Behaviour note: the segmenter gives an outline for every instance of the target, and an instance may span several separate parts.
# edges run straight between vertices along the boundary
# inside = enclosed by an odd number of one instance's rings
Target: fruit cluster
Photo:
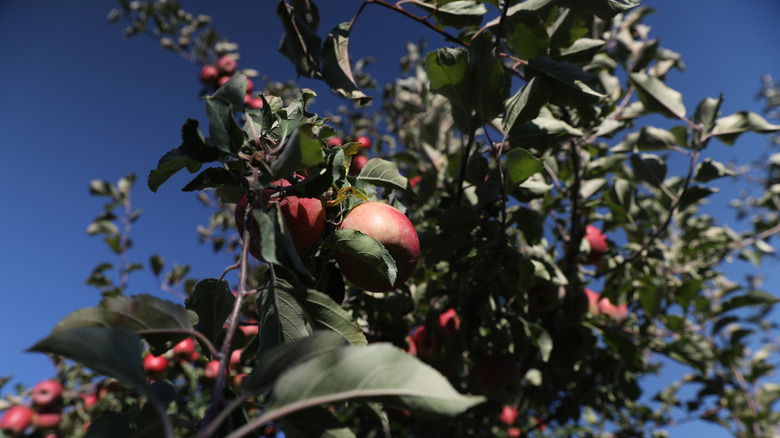
[[[0,431],[9,436],[14,437],[23,436],[26,430],[31,426],[35,431],[43,436],[49,436],[58,429],[62,415],[62,401],[63,385],[57,380],[50,379],[42,381],[35,385],[31,392],[32,407],[24,405],[17,405],[8,409],[0,420]]]
[[[216,65],[209,64],[202,67],[199,77],[202,84],[213,91],[225,84],[238,70],[238,64],[236,59],[230,55],[226,55],[221,57],[217,60]],[[253,94],[254,88],[254,84],[251,79],[247,79],[247,85],[244,103],[251,108],[262,108],[264,104],[261,98]]]

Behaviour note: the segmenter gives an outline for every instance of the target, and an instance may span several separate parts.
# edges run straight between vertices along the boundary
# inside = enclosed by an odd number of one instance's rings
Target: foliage
[[[152,192],[184,169],[195,176],[182,190],[194,192],[215,211],[199,235],[217,251],[233,253],[235,263],[200,281],[188,278],[188,267],[174,266],[160,283],[186,297],[183,305],[143,294],[126,297],[127,275],[143,265],[126,261],[130,227],[140,214],[130,208],[131,175],[114,184],[96,181],[89,187],[110,201],[87,232],[103,236],[121,265],[100,264],[88,279],[104,295],[98,306],[75,311],[31,349],[60,357],[59,378],[68,386],[60,431],[76,437],[91,420],[86,436],[272,436],[281,428],[287,436],[541,436],[665,436],[668,425],[699,419],[719,424],[737,436],[776,436],[780,418],[774,409],[780,390],[766,378],[775,370],[777,325],[766,318],[779,299],[761,288],[759,277],[729,278],[728,263],[737,258],[759,265],[775,251],[769,242],[778,230],[777,155],[746,173],[706,156],[714,141],[733,147],[743,133],[775,133],[780,127],[751,112],[721,115],[722,95],[692,105],[664,82],[669,70],[684,68],[679,54],[660,46],[641,19],[652,10],[633,1],[597,0],[458,1],[454,2],[365,0],[351,20],[321,32],[319,7],[311,0],[281,1],[275,11],[285,27],[280,49],[301,76],[317,79],[353,104],[339,115],[317,115],[313,90],[266,81],[263,90],[249,90],[251,70],[236,73],[222,86],[204,89],[207,128],[188,118],[182,128],[182,144],[166,152],[146,179]],[[367,235],[335,229],[353,207],[366,200],[387,202],[405,213],[416,227],[422,249],[416,269],[407,283],[386,294],[361,290],[342,277],[335,254],[345,247],[387,278],[395,279],[396,264],[383,245]],[[408,44],[401,78],[385,86],[382,100],[371,96],[374,81],[348,51],[352,28],[366,7],[383,8],[439,33],[450,45],[426,52],[423,45]],[[238,58],[237,45],[220,40],[207,18],[186,13],[174,2],[122,2],[109,18],[130,20],[127,35],[148,32],[168,48],[203,67],[226,55]],[[312,253],[297,254],[285,217],[267,193],[320,199],[326,210],[326,234]],[[751,219],[749,229],[739,232],[707,213],[706,202],[731,177],[759,186],[761,194],[735,203],[739,217]],[[642,377],[662,372],[673,361],[686,372],[656,394],[645,393]],[[589,257],[587,225],[597,225],[607,235],[608,251],[600,258]],[[143,370],[143,354],[165,355],[168,364],[162,376]],[[769,115],[779,107],[777,87],[768,80],[763,93]],[[197,339],[199,350],[181,358],[171,348],[187,338]],[[99,403],[88,409],[79,398],[110,386]],[[255,225],[236,238],[234,214]],[[163,274],[163,257],[153,255],[149,265],[156,276]],[[249,240],[260,244],[262,260],[251,259]],[[373,157],[359,172],[353,159],[363,153]],[[235,203],[246,193],[251,207],[234,213]],[[509,406],[521,414],[504,422],[501,409]],[[374,139],[367,152],[356,141],[362,134]],[[284,178],[294,183],[280,189],[275,181]],[[260,98],[263,105],[249,105],[247,97]]]

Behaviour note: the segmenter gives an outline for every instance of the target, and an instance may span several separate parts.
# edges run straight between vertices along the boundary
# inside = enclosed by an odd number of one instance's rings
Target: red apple
[[[321,201],[316,198],[301,198],[290,195],[282,196],[267,194],[267,202],[277,202],[289,231],[297,253],[302,257],[310,253],[319,241],[325,229],[325,217]],[[237,204],[235,212],[235,220],[239,233],[243,236],[244,228],[244,215],[248,197],[245,193]],[[257,260],[262,260],[262,252],[259,243],[253,239],[250,245],[250,252]],[[260,236],[259,228],[252,218],[253,227],[252,232],[254,239]],[[286,180],[278,180],[272,185],[284,187],[291,184]]]
[[[460,327],[460,320],[457,315],[455,309],[451,308],[439,315],[439,326],[443,329],[447,336],[451,338],[455,336],[458,332]]]
[[[248,322],[245,324],[240,324],[238,327],[243,333],[246,338],[249,339],[258,334],[259,330],[258,322],[253,320]]]
[[[411,355],[414,356],[418,356],[416,344],[414,338],[410,335],[406,337],[406,346],[405,351]]]
[[[54,429],[58,428],[61,421],[62,415],[60,411],[41,411],[33,413],[32,422],[33,426],[37,429]]]
[[[615,305],[606,298],[602,298],[598,303],[601,312],[609,317],[616,322],[620,322],[626,319],[628,311],[627,304],[624,303],[619,305]]]
[[[149,376],[154,378],[158,378],[167,370],[168,364],[168,359],[163,356],[155,356],[151,354],[147,354],[144,358],[143,365],[144,369]]]
[[[516,427],[509,427],[506,432],[508,438],[517,438],[521,437],[522,434],[520,429]]]
[[[82,393],[81,396],[85,409],[85,410],[89,411],[99,400],[97,394],[91,392],[89,393]]]
[[[207,379],[212,380],[217,380],[217,376],[219,375],[219,360],[214,359],[207,363],[206,367],[203,371],[203,374]]]
[[[351,161],[349,172],[355,175],[359,174],[360,172],[370,159],[364,155],[358,154],[360,155],[354,155]]]
[[[61,400],[61,395],[63,390],[63,386],[59,381],[53,380],[44,380],[35,385],[32,391],[31,398],[36,405],[40,407],[47,407],[59,403]]]
[[[363,148],[370,148],[372,143],[371,140],[368,136],[363,135],[358,137],[355,141],[355,142],[359,143],[360,147]]]
[[[508,426],[513,425],[518,417],[518,413],[517,408],[508,405],[504,405],[500,414],[499,418],[501,422]]]
[[[411,222],[403,213],[389,205],[379,202],[371,201],[362,203],[352,209],[343,220],[339,229],[353,229],[363,233],[379,241],[387,250],[396,263],[397,269],[396,281],[392,284],[369,265],[355,257],[340,252],[336,254],[337,261],[346,278],[359,287],[368,291],[381,292],[388,291],[401,285],[410,277],[416,266],[420,251],[419,240],[415,229]]]
[[[195,342],[193,338],[186,338],[174,346],[173,349],[174,356],[176,360],[188,360],[192,357],[192,353],[195,352]]]
[[[229,56],[222,56],[217,62],[217,67],[222,74],[229,76],[233,75],[237,69],[237,60]]]
[[[584,292],[587,298],[588,304],[588,313],[594,316],[598,316],[600,313],[599,302],[600,294],[597,293],[585,287]]]
[[[505,354],[492,354],[481,359],[475,369],[477,381],[484,395],[492,399],[499,400],[506,400],[516,393],[522,380],[521,370],[513,358]]]
[[[246,95],[247,94],[251,94],[254,89],[254,84],[252,80],[251,79],[247,79]]]
[[[246,98],[245,100],[245,104],[251,108],[258,109],[263,108],[264,104],[262,98],[258,97],[251,97],[247,103]]]
[[[235,369],[240,369],[241,367],[241,357],[242,351],[239,349],[237,349],[232,351],[229,362],[230,368]]]
[[[220,88],[222,86],[230,80],[230,76],[222,76],[217,79],[217,84]]]
[[[343,140],[339,137],[335,136],[327,139],[326,144],[328,148],[332,148],[334,147],[343,145]]]
[[[413,177],[408,179],[409,184],[412,189],[418,184],[421,179],[421,176],[419,175]]]
[[[584,238],[589,243],[590,249],[585,261],[586,264],[596,264],[603,256],[607,251],[607,244],[606,237],[599,228],[587,224]]]
[[[412,344],[417,356],[424,361],[432,361],[438,359],[440,355],[439,352],[441,346],[437,337],[434,332],[426,329],[425,326],[419,326],[412,336]]]
[[[219,74],[217,67],[213,65],[205,65],[201,70],[199,77],[200,80],[204,85],[213,86],[217,83],[217,81]]]
[[[8,433],[12,436],[21,436],[24,431],[32,422],[33,411],[29,407],[17,405],[19,406],[14,406],[8,409],[0,420],[0,430]]]

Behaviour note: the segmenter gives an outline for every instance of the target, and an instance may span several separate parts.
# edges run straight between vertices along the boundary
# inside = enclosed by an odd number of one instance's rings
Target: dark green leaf
[[[187,156],[199,162],[206,163],[218,160],[220,156],[221,151],[207,144],[205,139],[199,128],[199,122],[194,119],[188,119],[182,127],[182,144],[180,148]]]
[[[723,94],[718,99],[710,98],[706,98],[700,102],[695,111],[693,117],[693,122],[698,125],[702,126],[704,135],[711,132],[715,125],[716,120],[719,114],[719,110],[723,100]]]
[[[221,151],[227,153],[235,153],[242,146],[244,139],[244,134],[234,117],[234,109],[229,101],[221,98],[206,97],[206,114],[208,119],[210,136],[216,147]]]
[[[213,98],[220,98],[229,102],[235,110],[240,110],[244,108],[245,104],[245,99],[248,80],[244,74],[236,73],[223,85],[213,94]]]
[[[630,73],[629,78],[636,89],[639,97],[646,109],[650,111],[657,112],[669,118],[681,119],[685,117],[686,111],[681,94],[675,90],[668,87],[659,79],[643,73]]]
[[[164,260],[162,256],[158,255],[154,255],[150,257],[150,265],[155,276],[157,276],[162,272],[164,265]]]
[[[296,250],[290,233],[286,226],[284,218],[276,203],[271,203],[266,210],[256,209],[252,211],[255,220],[259,227],[261,239],[261,253],[264,261],[285,268],[295,275],[300,275],[307,278],[311,278],[311,274],[303,264]]]
[[[349,46],[350,22],[341,23],[328,34],[322,49],[322,71],[325,81],[331,88],[336,93],[356,101],[361,105],[366,104],[372,99],[360,90],[353,76],[349,54]]]
[[[404,190],[408,189],[408,179],[399,173],[397,165],[393,162],[378,158],[372,158],[364,166],[357,178],[373,185],[391,189]]]
[[[473,93],[468,76],[468,53],[465,49],[443,48],[431,53],[426,56],[425,68],[430,82],[431,91],[445,96],[450,102],[457,127],[462,130],[466,129],[473,111]]]
[[[655,187],[660,187],[666,176],[667,171],[667,167],[663,160],[659,156],[651,154],[635,154],[629,157],[635,174],[639,179]]]
[[[281,20],[285,31],[279,48],[280,52],[294,63],[298,76],[314,78],[321,77],[320,66],[320,56],[321,40],[317,33],[319,21],[318,10],[313,2],[304,3],[312,8],[308,10],[297,10],[283,0],[277,6],[277,14]]]
[[[536,118],[539,114],[541,108],[547,103],[550,94],[549,90],[542,80],[535,76],[520,90],[512,97],[506,101],[505,117],[503,119],[503,126],[505,131],[509,132],[516,126],[520,126]]]
[[[723,303],[719,313],[720,314],[743,307],[750,306],[767,306],[775,304],[780,300],[775,296],[766,292],[757,290],[753,290],[741,295],[731,298]]]
[[[188,192],[192,191],[203,190],[209,188],[220,188],[224,185],[229,184],[236,184],[238,183],[231,173],[225,169],[220,167],[213,167],[206,169],[199,174],[195,178],[182,188],[182,191]]]
[[[198,316],[198,322],[195,328],[201,333],[216,346],[219,335],[226,320],[233,308],[235,301],[235,297],[231,292],[227,282],[214,279],[206,279],[199,282],[196,286],[191,296],[186,300],[186,308],[195,312]]]
[[[286,282],[280,282],[279,286],[267,288],[260,292],[260,297],[257,302],[260,317],[259,322],[259,344],[258,357],[265,357],[266,352],[277,346],[308,337],[311,331],[306,319],[305,311],[292,292]]]
[[[156,192],[158,188],[174,174],[186,167],[187,162],[185,152],[180,148],[171,150],[167,153],[159,160],[157,168],[150,171],[147,181],[147,185],[152,192]]]
[[[304,293],[294,293],[306,312],[309,321],[315,329],[330,330],[336,332],[342,336],[353,345],[366,345],[367,341],[362,329],[348,312],[327,295],[313,289],[306,289]]]
[[[303,168],[315,166],[321,162],[323,158],[322,148],[318,140],[304,129],[298,129],[293,132],[277,160],[272,163],[271,167],[275,177],[283,177]]]
[[[342,229],[336,231],[328,236],[324,241],[323,246],[354,257],[365,263],[383,276],[390,284],[394,284],[397,276],[397,267],[395,261],[385,247],[375,239],[356,230],[350,229]]]
[[[449,26],[458,29],[473,26],[478,26],[482,23],[482,18],[487,12],[487,8],[480,2],[476,1],[460,0],[441,2],[433,4],[419,0],[410,0],[411,3],[423,9],[435,18],[435,20],[445,27]]]
[[[528,150],[520,148],[515,148],[506,153],[507,167],[506,172],[507,184],[510,189],[514,186],[522,183],[534,174],[542,171],[544,167],[543,162],[532,155]]]
[[[699,182],[707,182],[725,176],[736,176],[735,172],[719,162],[715,161],[710,158],[707,158],[697,166],[695,177],[695,180]]]

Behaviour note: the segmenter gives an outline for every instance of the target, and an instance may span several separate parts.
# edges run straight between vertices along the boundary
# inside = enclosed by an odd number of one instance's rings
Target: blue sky
[[[115,180],[134,171],[139,179],[133,193],[134,205],[145,210],[134,229],[135,246],[129,258],[146,263],[150,254],[161,253],[168,262],[190,263],[196,277],[218,276],[229,261],[196,242],[196,226],[207,222],[209,212],[190,194],[179,191],[190,175],[177,175],[155,194],[145,188],[145,177],[163,153],[179,145],[181,126],[187,118],[203,118],[203,105],[199,98],[198,68],[144,37],[123,39],[121,25],[106,22],[106,15],[114,3],[103,0],[83,0],[77,3],[40,0],[0,1],[0,85],[0,127],[3,161],[0,179],[4,200],[0,222],[0,273],[3,303],[0,307],[0,376],[15,374],[15,382],[31,385],[54,374],[46,356],[22,351],[47,334],[58,320],[77,308],[95,305],[100,298],[96,289],[84,285],[84,280],[99,261],[115,261],[99,238],[85,236],[86,225],[101,211],[102,200],[88,194],[90,179]],[[760,113],[762,104],[755,99],[762,74],[769,73],[780,79],[780,59],[778,55],[780,1],[716,2],[709,0],[660,0],[644,2],[657,12],[646,19],[663,46],[682,53],[688,72],[670,74],[669,85],[682,92],[690,113],[701,99],[724,93],[724,115],[746,108]],[[282,30],[275,13],[276,1],[183,1],[183,7],[192,12],[210,14],[216,27],[239,45],[243,56],[238,67],[254,68],[276,80],[295,79],[294,67],[276,51]],[[378,7],[368,7],[353,31],[352,51],[355,56],[375,55],[378,61],[368,69],[382,83],[396,75],[404,41],[425,37],[435,42],[435,35],[415,24]],[[714,141],[711,152],[719,159],[745,161],[762,152],[767,142],[759,136],[745,135],[731,148]],[[320,1],[324,30],[350,19],[360,1]],[[312,110],[322,113],[335,111],[340,102],[319,82],[300,82],[321,94]],[[131,276],[130,293],[152,293],[164,296],[148,272]],[[731,213],[719,208],[737,193],[734,188],[724,183],[723,194],[713,199],[713,208],[728,222]],[[674,436],[693,433],[682,427],[671,430]],[[698,425],[690,431],[711,431]]]

